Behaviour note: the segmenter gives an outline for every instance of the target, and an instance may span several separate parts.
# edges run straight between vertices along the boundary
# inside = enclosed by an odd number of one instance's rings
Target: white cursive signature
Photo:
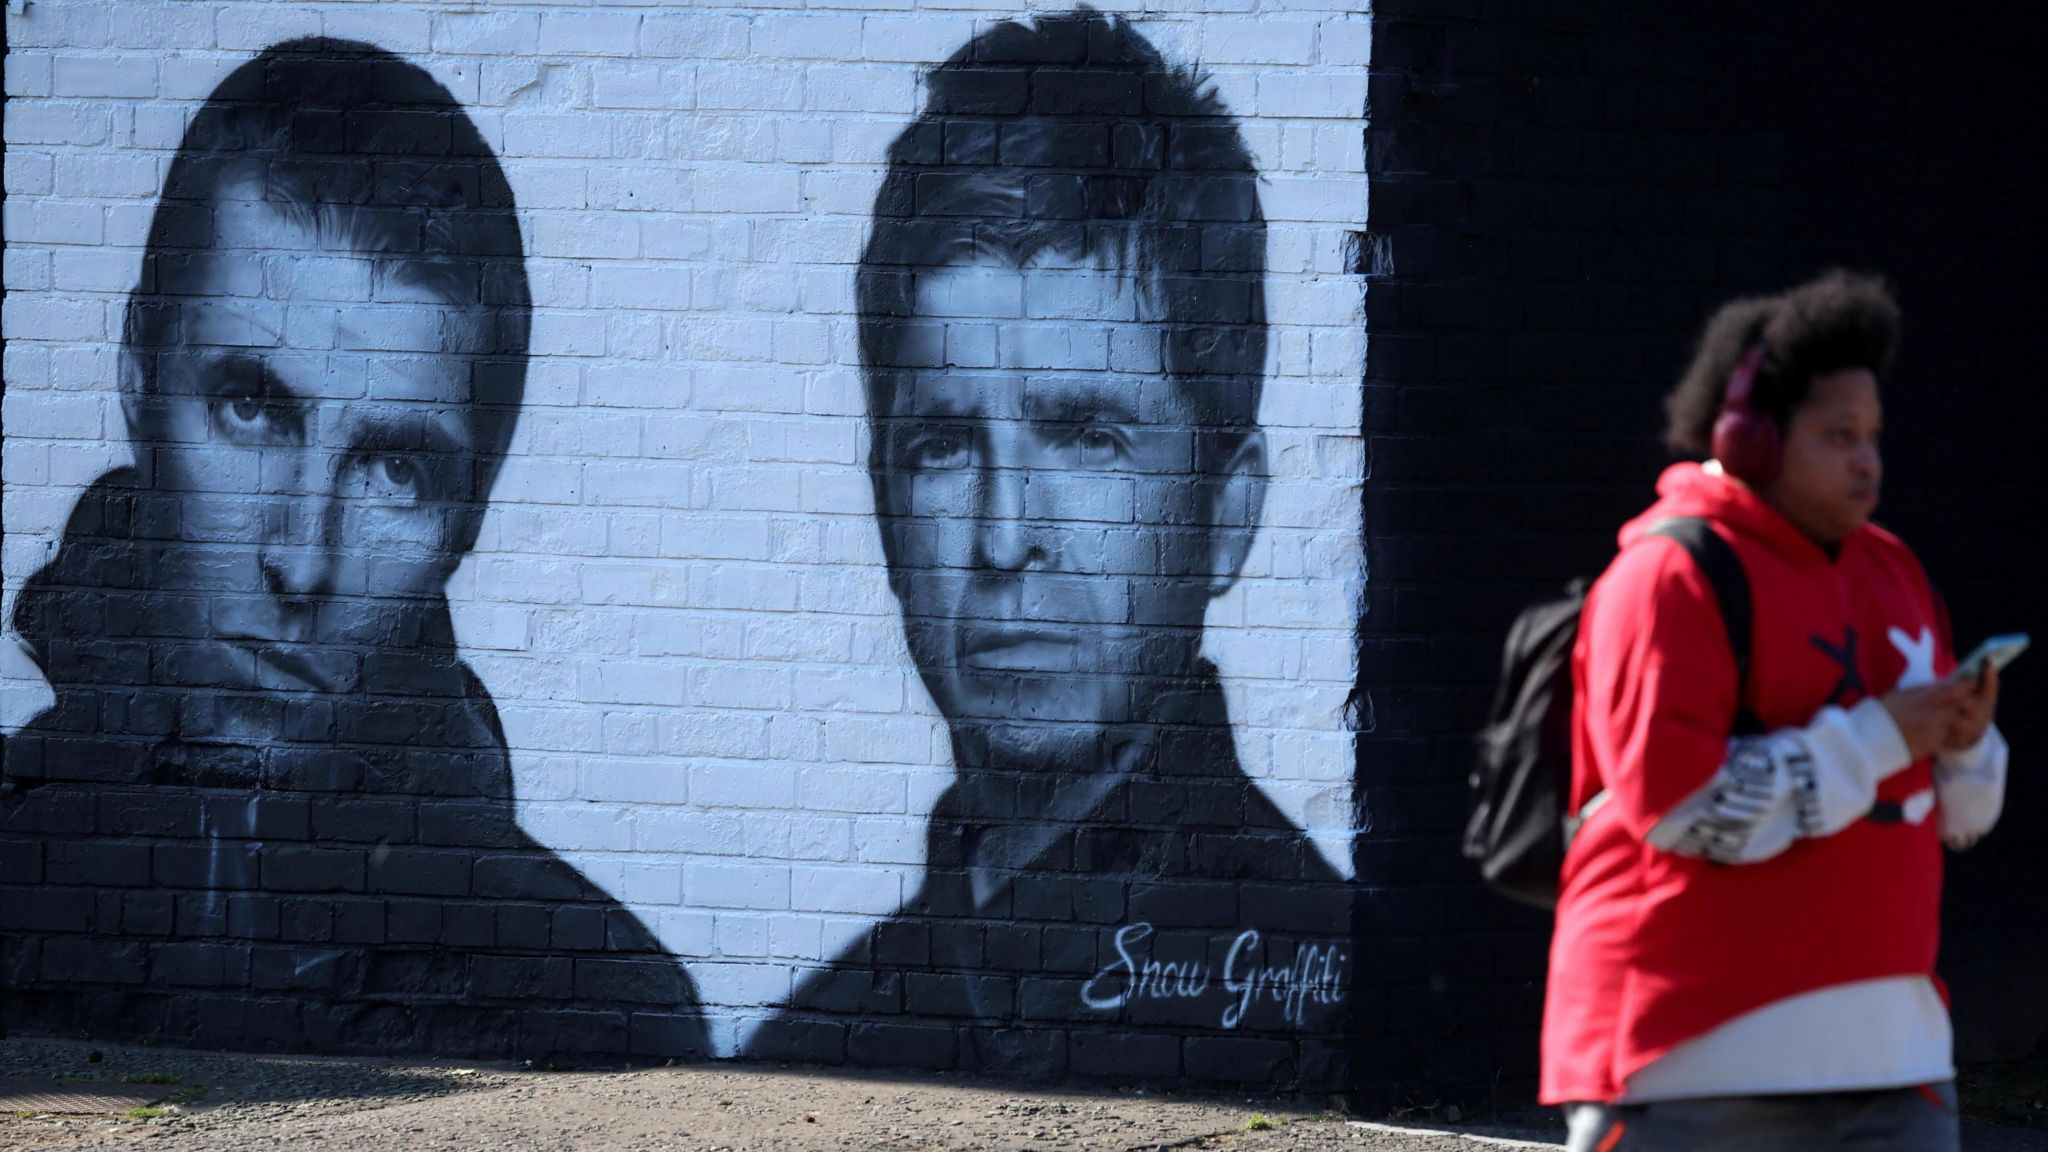
[[[1268,999],[1281,1005],[1283,1019],[1297,1027],[1305,1025],[1308,1006],[1342,1002],[1349,957],[1344,947],[1297,942],[1292,959],[1284,964],[1260,964],[1262,936],[1256,929],[1245,929],[1230,942],[1221,974],[1220,991],[1225,995],[1218,1022],[1223,1029],[1236,1029],[1256,1003]],[[1120,927],[1113,941],[1118,958],[1095,973],[1079,990],[1083,1003],[1092,1010],[1113,1011],[1140,1000],[1198,1000],[1213,988],[1209,964],[1192,960],[1164,961],[1153,958],[1149,943],[1156,931],[1150,923],[1140,922]]]

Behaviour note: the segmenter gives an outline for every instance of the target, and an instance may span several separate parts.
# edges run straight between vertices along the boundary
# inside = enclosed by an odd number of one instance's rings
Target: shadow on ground
[[[329,1102],[354,1108],[381,1101],[412,1101],[474,1090],[500,1080],[512,1070],[506,1065],[488,1066],[470,1062],[262,1055],[177,1049],[51,1038],[17,1037],[0,1040],[0,1076],[41,1077],[66,1083],[154,1084],[170,1088],[169,1097],[193,1107],[211,1107],[227,1103],[304,1105]]]

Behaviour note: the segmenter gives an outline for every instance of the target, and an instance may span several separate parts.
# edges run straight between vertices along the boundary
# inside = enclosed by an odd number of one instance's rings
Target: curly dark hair
[[[1753,405],[1783,426],[1806,399],[1814,377],[1856,367],[1870,369],[1881,385],[1888,384],[1899,341],[1900,310],[1886,282],[1877,275],[1834,269],[1777,295],[1740,298],[1722,305],[1707,321],[1689,366],[1664,402],[1668,418],[1664,442],[1674,454],[1690,457],[1710,456],[1713,429],[1732,370],[1748,350],[1761,345],[1766,352],[1752,392]]]

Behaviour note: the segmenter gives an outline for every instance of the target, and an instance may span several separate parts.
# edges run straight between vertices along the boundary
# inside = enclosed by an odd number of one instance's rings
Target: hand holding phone
[[[1982,738],[1994,719],[1999,693],[1999,671],[2027,648],[2029,638],[2022,633],[1990,638],[1969,654],[1944,684],[1966,690],[1966,695],[1956,701],[1942,745],[1944,750],[1961,751],[1972,747]]]
[[[1958,664],[1953,676],[1960,679],[1977,677],[1987,664],[2001,671],[2029,647],[2031,638],[2025,633],[2013,633],[1991,637],[1984,641]]]

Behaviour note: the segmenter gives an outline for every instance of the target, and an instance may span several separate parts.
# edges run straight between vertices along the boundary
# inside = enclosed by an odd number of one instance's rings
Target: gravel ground
[[[682,1149],[705,1152],[877,1152],[1073,1150],[1080,1152],[1186,1149],[1442,1152],[1486,1146],[1456,1135],[1416,1133],[1367,1126],[1299,1102],[1153,1093],[1031,1089],[1001,1082],[918,1075],[879,1076],[740,1065],[554,1072],[493,1063],[248,1055],[20,1038],[0,1041],[0,1075],[159,1084],[171,1097],[160,1117],[0,1115],[0,1149],[145,1148],[153,1152],[270,1150],[411,1149],[571,1150],[582,1152]]]
[[[1159,1149],[1248,1152],[1461,1152],[1557,1144],[1562,1135],[1551,1129],[1464,1128],[1432,1131],[1365,1123],[1300,1102],[1161,1093],[1035,1089],[994,1081],[920,1075],[864,1076],[805,1069],[728,1065],[555,1072],[494,1063],[251,1055],[18,1038],[0,1041],[0,1075],[157,1084],[169,1095],[160,1117],[0,1115],[0,1150],[146,1149],[152,1152],[357,1149],[618,1152],[678,1149],[693,1152],[1068,1152],[1154,1152]],[[1996,1152],[2048,1147],[2041,1134],[1973,1128],[1965,1148]]]

